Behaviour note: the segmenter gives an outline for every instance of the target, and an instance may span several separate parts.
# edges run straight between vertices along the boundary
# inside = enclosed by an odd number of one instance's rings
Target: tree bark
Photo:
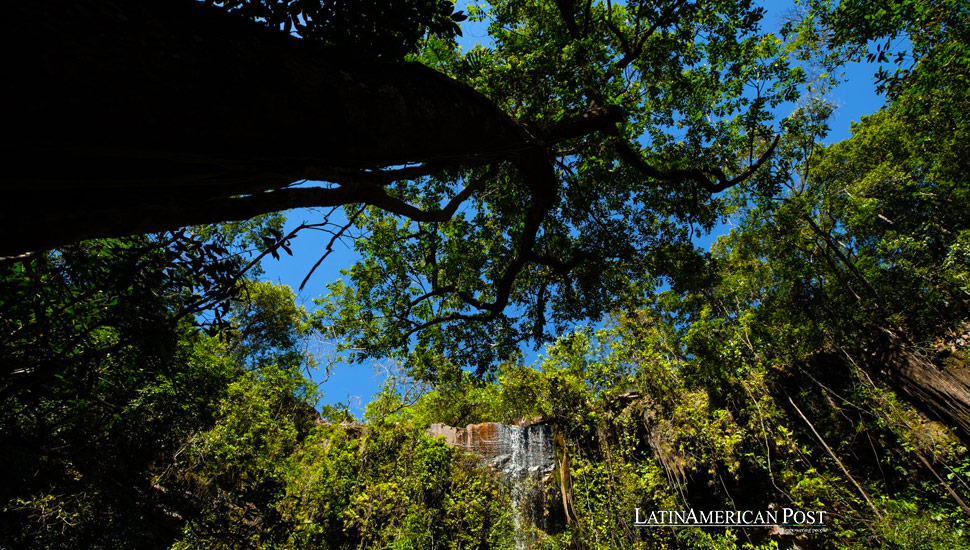
[[[304,179],[348,183],[337,189],[322,189],[311,198],[322,205],[362,202],[374,195],[374,188],[351,183],[379,168],[414,163],[453,166],[511,160],[535,153],[535,142],[521,126],[475,90],[419,64],[370,62],[259,26],[193,0],[41,0],[9,6],[4,33],[6,80],[2,93],[6,142],[2,155],[0,218],[5,236],[0,243],[0,257],[52,247],[83,239],[165,230],[187,225],[246,218],[265,212],[306,205],[308,194],[286,194],[285,187]]]

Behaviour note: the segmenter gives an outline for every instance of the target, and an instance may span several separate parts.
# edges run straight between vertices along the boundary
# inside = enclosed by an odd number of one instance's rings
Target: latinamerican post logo
[[[696,527],[775,528],[788,532],[823,532],[827,530],[825,526],[825,510],[803,510],[788,508],[777,510],[717,510],[697,511],[693,509],[683,510],[662,510],[646,511],[636,507],[634,526],[639,527]]]

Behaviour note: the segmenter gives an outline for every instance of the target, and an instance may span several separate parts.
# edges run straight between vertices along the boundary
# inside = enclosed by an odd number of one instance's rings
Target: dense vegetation
[[[482,166],[449,176],[481,179],[478,199],[446,220],[422,222],[357,204],[346,207],[347,222],[328,226],[338,237],[356,225],[361,259],[310,311],[296,304],[292,289],[259,281],[259,260],[289,250],[281,216],[123,238],[92,240],[2,261],[0,283],[0,548],[889,548],[970,548],[970,181],[970,13],[961,1],[900,0],[872,13],[864,2],[816,3],[781,36],[754,34],[760,12],[746,3],[660,3],[494,2],[488,16],[495,45],[461,54],[450,40],[451,5],[421,2],[388,44],[370,43],[389,56],[408,54],[471,85],[534,128],[563,119],[572,106],[601,102],[633,113],[619,136],[605,132],[563,137],[556,166],[564,194],[545,210],[528,249],[519,248],[537,200],[508,165]],[[511,486],[474,456],[425,435],[427,425],[538,419],[554,426],[557,467],[538,487],[544,516],[523,524]],[[887,105],[855,124],[850,139],[825,145],[832,105],[806,93],[768,136],[768,108],[796,98],[803,76],[795,61],[806,58],[835,70],[848,59],[870,57],[898,67],[878,74]],[[354,358],[388,357],[402,366],[358,420],[342,405],[319,406],[312,341],[336,338]],[[647,529],[634,526],[634,510],[771,508],[825,509],[827,532],[790,535],[762,529]],[[303,3],[213,2],[340,47],[340,35],[309,29]],[[438,174],[389,186],[396,197],[431,208],[447,200],[456,181]],[[708,253],[693,249],[689,238],[729,216],[734,226]],[[733,155],[729,169],[757,166],[741,183],[714,190],[719,162]],[[646,132],[652,161],[670,167],[663,173],[628,155],[635,135]],[[759,69],[776,88],[764,96],[743,92]],[[885,40],[904,36],[910,46],[898,61],[886,53]],[[523,344],[548,344],[535,364],[525,364]],[[646,32],[638,26],[652,17],[668,22]],[[694,132],[676,140],[681,121]],[[704,58],[718,75],[697,70]]]

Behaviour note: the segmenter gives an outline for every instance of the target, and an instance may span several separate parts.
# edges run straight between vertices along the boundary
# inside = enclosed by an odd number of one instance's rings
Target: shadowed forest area
[[[2,94],[10,145],[3,149],[0,266],[0,548],[343,549],[970,549],[970,7],[962,0],[808,0],[793,7],[781,29],[769,31],[763,5],[749,0],[503,0],[465,6],[445,0],[72,0],[35,1],[12,5],[4,55],[10,78]],[[337,281],[303,280],[315,307],[299,305],[294,289],[262,280],[262,265],[313,230],[328,235],[318,266],[343,242],[359,255]],[[394,365],[380,392],[357,419],[345,404],[323,405],[311,373],[337,361]],[[827,140],[834,109],[825,94],[854,60],[876,66],[874,78],[849,85],[878,88],[886,104],[854,124],[847,140]],[[770,521],[768,526],[647,526],[651,511],[823,511],[824,521]],[[461,21],[488,26],[488,45],[458,48]],[[287,209],[315,207],[320,219],[283,231]],[[694,241],[714,231],[725,233],[704,251]],[[495,432],[514,443],[476,438]]]

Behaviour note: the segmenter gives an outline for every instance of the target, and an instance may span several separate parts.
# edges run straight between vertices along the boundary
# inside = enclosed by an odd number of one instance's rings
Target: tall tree
[[[691,223],[709,227],[717,217],[713,195],[750,177],[770,154],[774,143],[767,113],[779,100],[792,99],[801,73],[786,66],[778,39],[758,33],[762,10],[746,0],[718,4],[644,1],[627,4],[530,1],[495,2],[491,14],[494,49],[479,48],[462,57],[441,38],[425,38],[422,63],[377,60],[333,41],[299,39],[192,1],[154,2],[91,0],[20,4],[11,18],[34,23],[6,34],[21,53],[9,61],[17,85],[5,89],[9,132],[18,135],[17,145],[5,150],[4,255],[86,238],[232,219],[298,206],[367,206],[362,224],[386,213],[409,221],[398,250],[421,250],[423,289],[404,307],[393,306],[406,334],[446,322],[497,320],[510,305],[532,308],[531,329],[519,328],[512,337],[541,333],[550,296],[564,295],[565,319],[605,310],[630,273],[644,269],[644,256],[659,275],[687,261]],[[483,236],[487,260],[462,250],[465,239]],[[293,187],[302,180],[324,180],[322,185]],[[598,272],[617,276],[601,283]]]

